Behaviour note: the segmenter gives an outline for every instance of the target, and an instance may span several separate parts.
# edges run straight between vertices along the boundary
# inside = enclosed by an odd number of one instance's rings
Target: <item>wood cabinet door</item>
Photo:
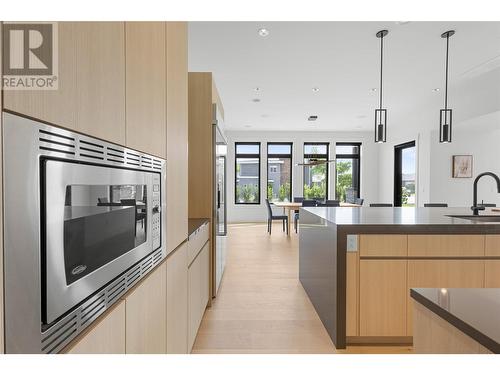
[[[166,28],[165,22],[125,22],[126,42],[126,146],[161,157],[166,159]]]
[[[360,288],[359,307],[360,311],[359,324],[360,336],[406,336],[406,317],[407,299],[406,295],[407,289],[406,285],[407,279],[407,260],[390,260],[360,259]]]
[[[73,343],[66,352],[70,354],[125,354],[125,301],[120,301],[112,310],[106,313],[104,317],[100,318],[88,328],[87,332],[74,344]]]
[[[18,91],[10,90],[5,92],[4,107],[7,109],[106,140],[125,145],[125,31],[123,22],[58,22],[58,89],[38,91],[34,90]]]
[[[188,85],[187,56],[187,22],[166,22],[166,44],[167,94],[167,158],[168,162],[167,171],[167,179],[169,186],[167,190],[167,199],[169,206],[167,213],[167,253],[174,249],[187,239],[188,207]],[[210,189],[209,185],[203,188]],[[208,217],[206,216],[192,216],[196,217]],[[211,154],[206,156],[211,157]]]
[[[485,260],[485,283],[484,288],[500,288],[500,259],[496,260]]]
[[[175,250],[166,260],[167,272],[167,312],[166,316],[167,320],[167,353],[183,354],[188,353],[188,259],[187,244],[183,243],[180,247]]]
[[[359,332],[358,325],[359,321],[358,310],[358,295],[359,287],[358,282],[359,276],[358,263],[359,261],[358,252],[347,252],[346,263],[347,267],[346,268],[346,336],[358,336]]]
[[[409,294],[409,289],[414,288],[480,288],[484,287],[484,260],[474,260],[456,259],[442,260],[435,259],[431,260],[408,260],[408,289],[406,294],[408,303],[408,335],[412,335],[413,329],[413,301]]]
[[[166,353],[166,263],[164,263],[151,273],[136,287],[126,296],[126,353],[141,354],[145,354]]]
[[[201,251],[191,264],[188,271],[189,279],[188,285],[189,285],[189,302],[188,341],[188,348],[190,352],[192,348],[209,299],[209,248],[210,250],[209,242],[207,242]]]

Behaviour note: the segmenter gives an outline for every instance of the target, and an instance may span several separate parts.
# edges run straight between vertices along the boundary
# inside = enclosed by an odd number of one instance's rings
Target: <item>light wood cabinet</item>
[[[180,247],[175,250],[166,260],[167,274],[167,312],[166,316],[167,320],[167,353],[176,354],[183,354],[188,353],[188,261],[187,244],[183,243]]]
[[[485,271],[484,288],[500,288],[500,259],[493,260],[485,260]]]
[[[166,353],[166,296],[166,263],[164,262],[127,295],[125,299],[126,305],[126,353],[141,354],[145,354]]]
[[[500,235],[486,235],[485,238],[485,256],[491,256],[500,257]]]
[[[427,257],[431,258],[436,257],[482,257],[485,253],[485,235],[408,235],[408,257]]]
[[[5,91],[4,108],[23,114],[120,144],[125,144],[125,61],[124,22],[59,22],[58,27],[59,76],[57,90],[37,91],[30,90],[22,91]]]
[[[460,259],[440,260],[435,259],[431,260],[408,260],[408,292],[407,296],[408,306],[408,335],[412,335],[413,323],[413,299],[408,295],[411,288],[427,287],[442,288],[480,288],[484,287],[484,260],[470,260]]]
[[[4,312],[3,297],[3,233],[3,201],[4,200],[0,199],[0,353],[4,353],[4,320],[3,316]],[[2,143],[3,145],[2,136],[3,132],[2,123],[2,101],[3,103],[2,96],[3,91],[4,90],[0,89],[0,157],[2,154]],[[3,197],[3,191],[2,193],[3,185],[2,177],[3,175],[2,168],[2,164],[0,161],[0,197]],[[0,22],[0,51],[2,50],[2,32],[3,26],[2,22]],[[2,80],[2,57],[0,52],[0,83]]]
[[[108,312],[89,327],[86,333],[75,343],[68,348],[66,352],[70,354],[125,354],[125,301],[120,301]]]
[[[187,60],[187,22],[166,22],[166,48],[167,106],[167,181],[174,182],[169,184],[167,191],[168,208],[167,213],[167,253],[173,250],[188,238],[188,169],[192,166],[188,165],[188,83]]]
[[[346,259],[346,336],[355,336],[359,335],[359,328],[358,324],[359,320],[358,309],[358,284],[359,276],[358,263],[359,261],[358,252],[348,252]]]
[[[162,158],[166,158],[166,26],[165,22],[125,22],[126,56],[126,146],[153,154]]]
[[[210,264],[209,253],[210,249],[209,242],[207,242],[189,267],[188,273],[189,277],[188,286],[189,284],[189,303],[188,340],[188,350],[191,351],[201,322],[207,305],[209,300],[209,270]]]
[[[408,255],[407,248],[407,235],[380,235],[359,235],[359,246],[360,256],[366,257],[370,256],[375,257],[405,257]]]
[[[359,331],[361,336],[406,336],[406,321],[407,289],[406,285],[407,271],[407,260],[367,260],[361,259],[360,261],[359,320]]]

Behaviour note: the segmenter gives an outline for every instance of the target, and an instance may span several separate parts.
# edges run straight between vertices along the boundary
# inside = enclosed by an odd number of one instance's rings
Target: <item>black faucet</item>
[[[500,178],[495,174],[491,172],[485,172],[480,174],[479,174],[474,181],[473,188],[473,205],[471,208],[473,211],[473,215],[479,215],[479,211],[481,210],[485,210],[485,206],[479,205],[478,207],[477,200],[477,184],[481,177],[486,176],[490,176],[494,178],[496,180],[498,193],[500,193]]]

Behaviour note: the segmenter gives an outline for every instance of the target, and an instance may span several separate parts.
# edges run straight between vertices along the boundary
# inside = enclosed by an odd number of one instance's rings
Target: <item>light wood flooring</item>
[[[223,354],[242,353],[264,354],[299,353],[410,353],[412,348],[404,347],[366,346],[353,346],[345,350],[336,350],[298,279],[298,236],[294,232],[288,237],[281,231],[281,227],[278,223],[273,226],[273,233],[270,237],[266,232],[266,224],[234,224],[228,226],[226,270],[217,297],[206,311],[193,348],[193,353],[219,353]]]

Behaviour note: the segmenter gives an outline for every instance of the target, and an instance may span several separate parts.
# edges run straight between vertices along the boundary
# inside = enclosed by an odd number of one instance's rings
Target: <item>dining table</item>
[[[275,207],[283,208],[283,212],[288,211],[288,235],[290,235],[291,231],[292,212],[298,210],[301,206],[302,208],[302,202],[290,202],[285,201],[281,202],[272,202]],[[343,202],[339,202],[340,207],[362,207],[361,205],[353,203]]]

